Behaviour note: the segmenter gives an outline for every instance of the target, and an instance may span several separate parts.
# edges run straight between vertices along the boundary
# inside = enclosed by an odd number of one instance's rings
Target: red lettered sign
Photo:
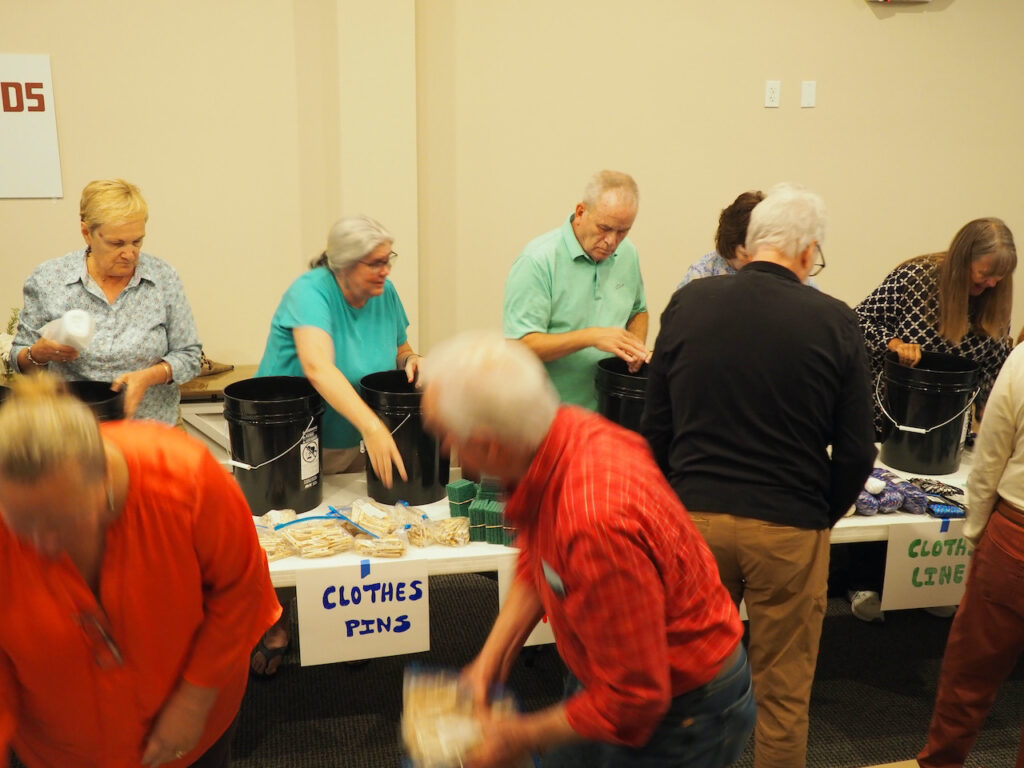
[[[46,108],[42,82],[33,82],[25,83],[0,81],[0,102],[3,112],[43,112]]]
[[[0,54],[0,169],[0,198],[45,198],[62,196],[61,176],[50,62],[50,57],[45,54]]]

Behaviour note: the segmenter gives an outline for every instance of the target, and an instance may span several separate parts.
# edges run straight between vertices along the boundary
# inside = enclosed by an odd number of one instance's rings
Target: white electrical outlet
[[[778,80],[767,80],[765,86],[765,93],[764,106],[767,108],[778,108],[780,105],[780,92],[781,82]]]
[[[802,81],[801,86],[801,108],[811,108],[816,106],[816,81]]]

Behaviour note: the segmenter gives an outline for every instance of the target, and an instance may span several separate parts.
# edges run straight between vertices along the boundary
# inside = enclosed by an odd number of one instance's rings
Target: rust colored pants
[[[930,725],[927,745],[917,757],[919,765],[925,768],[952,768],[962,766],[982,727],[1001,684],[1014,668],[1024,649],[1024,514],[999,502],[972,557],[965,593],[951,627],[944,654],[935,704]],[[1017,768],[1024,768],[1024,738],[1023,734],[1015,764]]]

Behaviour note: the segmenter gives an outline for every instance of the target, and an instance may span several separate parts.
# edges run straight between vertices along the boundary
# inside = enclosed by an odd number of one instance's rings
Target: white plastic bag
[[[84,310],[78,309],[68,310],[61,318],[50,321],[40,329],[40,335],[44,338],[52,340],[58,343],[74,347],[80,354],[86,350],[95,332],[95,323],[91,315]]]

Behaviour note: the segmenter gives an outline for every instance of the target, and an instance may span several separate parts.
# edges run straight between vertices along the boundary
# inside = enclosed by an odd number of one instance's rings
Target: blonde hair
[[[138,187],[122,179],[92,180],[84,187],[80,201],[80,220],[87,225],[90,233],[105,224],[139,220],[148,221],[148,207]]]
[[[61,380],[48,373],[41,372],[35,375],[17,377],[12,384],[11,393],[0,407],[0,433],[5,437],[0,443],[0,475],[21,482],[33,482],[70,461],[80,466],[84,477],[91,479],[102,478],[106,467],[105,452],[96,419],[87,405],[70,394]]]

